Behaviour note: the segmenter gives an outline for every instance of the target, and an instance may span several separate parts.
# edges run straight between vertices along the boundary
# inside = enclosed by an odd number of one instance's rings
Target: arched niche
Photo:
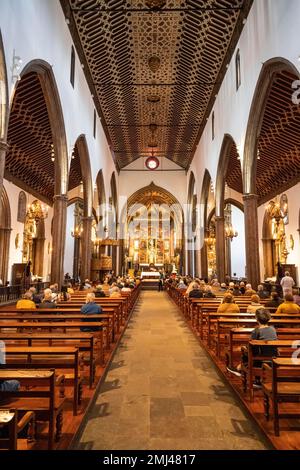
[[[20,191],[18,198],[18,204],[17,221],[23,223],[25,223],[27,207],[27,199],[26,195],[24,191]]]
[[[10,247],[11,223],[11,214],[9,200],[4,186],[2,189],[0,203],[0,254],[1,252],[0,261],[0,278],[3,282],[4,285],[7,280],[8,276],[9,249]]]
[[[34,219],[27,213],[25,218],[23,238],[23,262],[31,261],[32,265],[31,269],[33,274],[43,278],[44,264],[44,257],[45,235],[45,226],[44,219]],[[31,204],[37,207],[42,206],[38,200],[34,200]]]

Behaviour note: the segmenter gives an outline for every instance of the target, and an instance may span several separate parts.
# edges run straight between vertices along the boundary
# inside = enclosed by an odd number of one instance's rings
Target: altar
[[[160,273],[156,271],[142,271],[141,274],[142,279],[159,279],[160,277]]]

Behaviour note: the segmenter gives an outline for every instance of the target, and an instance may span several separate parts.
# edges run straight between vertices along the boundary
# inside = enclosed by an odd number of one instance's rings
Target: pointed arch
[[[201,193],[200,198],[200,226],[201,230],[200,235],[201,259],[201,275],[204,279],[208,277],[208,267],[207,250],[207,246],[205,242],[205,239],[207,235],[208,231],[207,215],[208,201],[211,182],[211,176],[208,170],[206,168],[205,170],[203,178]]]
[[[299,77],[299,72],[293,64],[284,58],[278,57],[277,58],[273,58],[265,62],[260,73],[252,101],[248,121],[245,141],[243,161],[243,182],[244,194],[256,194],[256,177],[258,141],[264,118],[265,110],[270,90],[277,74],[283,72],[287,72]]]
[[[0,29],[0,141],[6,142],[8,123],[9,104],[8,91],[8,86],[6,65],[4,49],[1,31]]]
[[[91,170],[90,159],[86,138],[84,133],[77,138],[75,145],[79,158],[81,172],[83,185],[84,214],[85,217],[92,217],[93,201],[93,190]]]
[[[0,261],[0,278],[3,282],[3,285],[7,281],[8,275],[9,247],[10,248],[11,222],[11,213],[9,201],[5,188],[2,188],[0,203],[0,254],[1,252]]]

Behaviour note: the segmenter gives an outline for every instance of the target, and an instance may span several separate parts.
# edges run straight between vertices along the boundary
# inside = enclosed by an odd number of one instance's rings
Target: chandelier
[[[83,231],[83,229],[82,225],[76,225],[74,229],[74,230],[71,231],[71,235],[73,238],[80,239],[82,235]]]
[[[31,219],[35,220],[36,222],[42,219],[46,219],[48,216],[48,206],[45,205],[36,200],[29,204],[27,210],[27,216]]]
[[[225,237],[231,240],[232,242],[233,238],[234,238],[238,236],[238,232],[234,229],[231,223],[228,223],[225,228]]]

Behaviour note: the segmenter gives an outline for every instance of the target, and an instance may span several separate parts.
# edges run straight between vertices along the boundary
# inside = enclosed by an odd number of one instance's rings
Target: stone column
[[[85,279],[90,279],[91,273],[91,267],[92,245],[91,235],[92,227],[93,217],[82,217],[83,230],[81,237],[81,280],[83,283]]]
[[[52,199],[54,200],[53,209],[52,234],[52,247],[51,270],[51,282],[53,283],[57,282],[61,286],[63,282],[64,278],[64,253],[65,247],[66,229],[67,207],[68,197],[65,195],[57,195]]]
[[[0,140],[0,197],[1,199],[2,192],[3,182],[5,167],[5,163],[6,155],[8,148],[8,146],[6,142]],[[1,212],[0,213],[0,220],[1,218]],[[1,211],[1,207],[0,210]]]
[[[9,257],[10,237],[12,229],[8,228],[0,228],[0,251],[1,255],[0,262],[0,277],[2,280],[4,286],[8,278],[8,265]]]
[[[76,282],[78,281],[79,273],[79,264],[80,246],[80,237],[76,236],[74,238],[74,243],[73,262],[73,280],[74,278]]]
[[[257,204],[258,195],[250,194],[243,196],[244,206],[245,230],[245,241],[246,263],[246,274],[247,280],[251,283],[253,288],[256,289],[260,281],[259,245],[258,227]]]
[[[225,281],[225,225],[225,221],[224,217],[217,216],[215,217],[216,235],[216,261],[217,273],[218,281],[222,283]]]
[[[204,232],[204,236],[203,245],[200,251],[201,253],[201,277],[203,278],[207,278],[208,276],[208,267],[207,248],[207,244],[205,240],[205,239],[209,237],[209,229],[207,228],[205,228]]]

